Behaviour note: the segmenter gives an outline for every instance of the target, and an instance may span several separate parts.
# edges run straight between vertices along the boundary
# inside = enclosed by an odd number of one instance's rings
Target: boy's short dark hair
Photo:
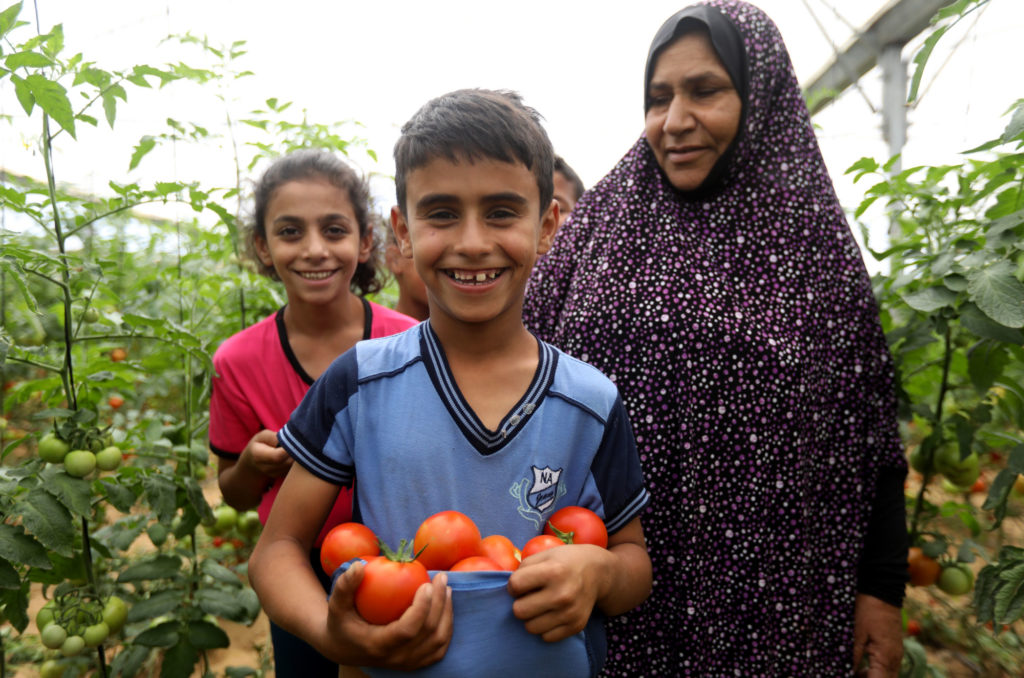
[[[534,174],[539,189],[541,215],[548,208],[553,195],[553,149],[538,112],[524,104],[519,94],[506,90],[462,89],[438,97],[426,103],[403,127],[394,149],[397,200],[402,213],[406,214],[406,178],[409,173],[440,157],[456,163],[463,159],[471,162],[483,158],[512,163],[521,162]]]
[[[560,155],[555,155],[554,162],[553,171],[562,174],[572,186],[574,194],[574,201],[578,201],[584,192],[585,188],[583,182],[577,174]]]

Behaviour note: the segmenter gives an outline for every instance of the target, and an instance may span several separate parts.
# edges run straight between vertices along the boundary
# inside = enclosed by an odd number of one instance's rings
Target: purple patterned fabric
[[[531,279],[524,313],[528,325],[541,337],[599,368],[617,383],[629,410],[653,500],[643,519],[654,567],[653,594],[639,610],[610,622],[608,676],[849,676],[856,572],[879,469],[905,465],[896,427],[892,369],[866,272],[822,159],[789,57],[777,28],[758,8],[737,1],[711,0],[737,26],[746,47],[749,82],[746,116],[722,190],[695,199],[670,186],[643,137],[599,184],[585,194]]]

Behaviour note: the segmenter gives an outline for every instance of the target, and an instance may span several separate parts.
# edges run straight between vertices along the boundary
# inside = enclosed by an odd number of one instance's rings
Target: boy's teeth
[[[305,278],[315,280],[319,280],[324,279],[330,276],[332,272],[304,272],[299,274]]]
[[[452,271],[452,277],[457,280],[462,281],[484,282],[495,279],[501,271],[493,270],[486,272],[481,271],[476,273],[457,271]]]

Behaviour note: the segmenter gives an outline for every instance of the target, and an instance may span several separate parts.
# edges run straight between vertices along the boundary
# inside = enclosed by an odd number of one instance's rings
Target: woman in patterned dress
[[[629,410],[653,500],[643,519],[655,570],[653,594],[642,608],[610,625],[607,676],[848,676],[856,665],[872,676],[896,676],[902,652],[900,610],[906,576],[905,463],[896,424],[892,366],[866,271],[824,164],[790,59],[776,27],[758,8],[736,0],[710,0],[671,16],[653,40],[645,72],[645,133],[603,180],[584,195],[531,280],[524,311],[528,325],[542,338],[601,369],[617,383]]]

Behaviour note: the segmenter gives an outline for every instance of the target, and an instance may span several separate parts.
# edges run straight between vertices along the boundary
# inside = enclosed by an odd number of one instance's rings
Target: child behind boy
[[[412,606],[395,622],[377,627],[364,621],[353,608],[353,594],[363,576],[363,565],[356,563],[337,579],[331,598],[326,601],[307,560],[308,549],[341,486],[356,484],[354,515],[391,547],[411,537],[424,518],[450,508],[471,516],[483,534],[504,534],[519,546],[542,532],[549,515],[562,506],[583,505],[602,515],[609,532],[608,549],[587,545],[560,546],[531,556],[507,579],[513,612],[529,633],[553,643],[581,633],[593,616],[620,614],[640,604],[650,592],[651,572],[639,516],[648,498],[626,412],[613,384],[594,369],[537,340],[523,325],[521,315],[525,286],[536,259],[548,249],[557,227],[552,197],[553,152],[536,113],[512,93],[461,89],[428,102],[404,127],[395,148],[398,206],[392,210],[392,223],[403,255],[411,255],[428,291],[430,320],[391,338],[360,343],[337,360],[311,390],[278,437],[295,460],[250,562],[250,578],[270,618],[342,664],[414,669],[434,664],[451,651],[453,614],[447,575],[439,573],[418,591]],[[489,675],[487,657],[480,657],[480,675]],[[598,645],[592,671],[599,669],[603,653]]]

